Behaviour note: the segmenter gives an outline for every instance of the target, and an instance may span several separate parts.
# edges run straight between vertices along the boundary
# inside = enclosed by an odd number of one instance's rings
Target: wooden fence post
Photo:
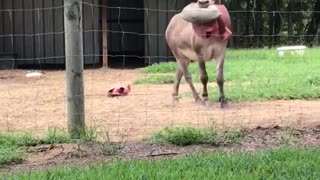
[[[66,75],[67,95],[67,110],[68,126],[68,130],[72,138],[80,138],[81,135],[85,130],[84,98],[83,75],[83,46],[82,23],[83,20],[82,15],[82,0],[64,0],[64,14],[65,36]]]
[[[102,0],[102,36],[103,40],[102,38],[103,55],[103,59],[102,61],[103,67],[108,67],[108,53],[107,36],[107,6],[106,8],[107,4],[107,0]]]

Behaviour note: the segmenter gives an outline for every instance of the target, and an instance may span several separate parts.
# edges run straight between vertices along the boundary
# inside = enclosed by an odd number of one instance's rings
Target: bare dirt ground
[[[225,110],[220,109],[218,103],[215,103],[213,107],[208,108],[195,105],[191,98],[184,97],[180,100],[180,104],[176,106],[172,105],[171,95],[172,85],[132,85],[132,90],[128,96],[116,98],[109,98],[106,94],[108,90],[118,83],[132,83],[137,79],[148,75],[141,74],[136,70],[94,69],[96,70],[86,70],[84,74],[85,82],[85,103],[86,122],[88,126],[93,126],[104,132],[109,131],[113,141],[126,141],[141,140],[147,135],[154,131],[168,126],[191,125],[197,127],[209,127],[214,125],[218,128],[237,127],[248,128],[280,126],[287,126],[299,128],[306,127],[316,127],[320,125],[320,100],[305,101],[303,100],[281,101],[249,102],[235,103],[237,102],[229,102],[229,109]],[[12,71],[0,71],[0,131],[20,131],[33,130],[40,134],[50,128],[60,128],[62,129],[67,127],[66,115],[66,96],[65,75],[65,71],[45,71],[44,77],[40,77],[29,78],[25,77],[27,70],[16,70]],[[185,84],[181,84],[181,93],[185,92],[189,92],[189,87]],[[200,93],[201,88],[200,84],[195,84]],[[212,84],[209,86],[213,87],[216,85]]]
[[[166,158],[176,158],[204,153],[225,152],[237,152],[239,151],[246,152],[283,147],[292,147],[296,148],[311,147],[320,147],[320,127],[315,127],[312,129],[300,129],[284,128],[276,126],[272,128],[257,128],[243,131],[240,142],[232,145],[225,145],[221,144],[217,146],[206,144],[181,147],[170,144],[159,145],[133,141],[122,143],[118,152],[114,155],[107,155],[100,144],[94,143],[68,144],[59,144],[45,145],[34,147],[30,147],[26,149],[27,155],[25,160],[16,164],[12,164],[0,169],[0,176],[10,176],[19,172],[28,173],[31,171],[42,171],[49,170],[53,168],[60,168],[77,166],[77,167],[111,162],[116,159],[156,160]]]

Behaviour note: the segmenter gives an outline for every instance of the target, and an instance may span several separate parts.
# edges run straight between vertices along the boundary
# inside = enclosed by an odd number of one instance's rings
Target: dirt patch
[[[320,126],[310,129],[306,128],[302,129],[286,128],[282,128],[278,126],[274,126],[273,128],[265,128],[259,127],[255,129],[250,130],[246,130],[244,138],[242,141],[242,146],[245,150],[252,151],[259,149],[264,149],[284,146],[295,147],[320,147]]]
[[[217,146],[205,144],[201,145],[194,145],[183,147],[168,144],[161,146],[161,145],[142,143],[128,143],[122,151],[121,156],[125,158],[134,158],[138,159],[164,157],[170,156],[174,157],[178,156],[193,155],[205,152],[206,153],[211,152],[222,151],[226,152],[237,151],[246,151],[244,152],[276,148],[281,147],[320,147],[320,127],[313,129],[302,129],[282,128],[277,126],[270,128],[264,128],[260,127],[253,129],[243,130],[241,140],[239,144],[221,144]]]
[[[36,170],[47,170],[51,168],[59,167],[78,166],[82,166],[106,161],[111,158],[104,155],[100,148],[99,144],[91,142],[93,143],[79,144],[58,144],[44,145],[33,147],[29,147],[25,149],[26,155],[26,159],[20,164],[15,164],[5,167],[0,174],[10,174],[20,172],[26,172]]]
[[[241,140],[239,144],[225,145],[215,146],[206,144],[181,147],[170,144],[159,145],[155,144],[150,144],[140,141],[133,142],[133,141],[121,143],[122,148],[117,155],[107,156],[101,145],[96,143],[74,144],[63,144],[43,145],[35,147],[30,147],[26,149],[27,154],[26,159],[22,164],[16,164],[8,166],[0,170],[0,174],[9,175],[19,172],[28,172],[36,170],[47,170],[52,168],[76,166],[83,166],[106,162],[110,162],[116,159],[138,159],[143,160],[169,158],[173,158],[194,155],[201,153],[227,152],[242,151],[248,152],[266,149],[270,149],[282,147],[293,147],[297,148],[308,147],[320,147],[320,127],[309,129],[302,129],[282,128],[278,126],[275,126],[271,128],[264,128],[260,127],[253,129],[243,131]]]
[[[50,164],[61,165],[61,163],[66,164],[75,160],[88,160],[92,161],[96,158],[102,157],[103,155],[93,142],[90,146],[90,144],[59,144],[45,145],[34,147],[30,147],[27,149],[28,157],[26,162],[24,163],[37,166],[45,164]]]
[[[258,126],[270,126],[274,125],[287,126],[299,128],[306,127],[312,127],[320,125],[320,100],[305,101],[303,100],[283,101],[245,102],[240,103],[234,102],[229,102],[229,109],[225,110],[221,110],[216,102],[213,107],[208,108],[195,105],[191,98],[182,98],[180,102],[177,106],[173,106],[171,97],[172,85],[132,85],[132,90],[127,97],[111,98],[107,97],[107,92],[114,84],[127,82],[132,84],[136,79],[148,76],[147,74],[141,74],[136,70],[125,70],[103,69],[97,69],[85,70],[84,74],[85,90],[85,103],[86,125],[93,126],[104,132],[109,131],[112,141],[138,141],[143,139],[147,135],[157,130],[170,126],[181,126],[185,125],[197,127],[206,127],[215,126],[218,128],[239,127],[248,128],[254,128]],[[48,130],[48,128],[58,128],[63,129],[67,128],[66,112],[65,71],[46,71],[43,77],[39,77],[29,78],[25,77],[26,70],[0,71],[0,74],[0,126],[0,131],[26,131],[31,130],[36,132],[40,135]],[[181,93],[190,92],[188,85],[182,83],[181,88]],[[194,84],[200,93],[201,88],[201,84]],[[210,84],[208,88],[216,88],[214,84]]]

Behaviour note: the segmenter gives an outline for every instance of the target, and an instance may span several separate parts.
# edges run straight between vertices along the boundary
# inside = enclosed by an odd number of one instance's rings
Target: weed
[[[290,128],[287,129],[287,130],[282,133],[279,137],[280,144],[286,146],[291,146],[293,144],[297,144],[293,142],[297,142],[301,141],[301,132],[298,131],[294,129]]]
[[[103,137],[104,139],[103,143],[99,144],[100,148],[104,155],[108,156],[113,155],[115,155],[119,153],[122,148],[123,148],[124,144],[113,143],[111,142],[109,132],[106,132]]]
[[[190,127],[176,127],[172,128],[166,128],[160,131],[155,133],[150,137],[148,141],[151,143],[162,144],[166,142],[167,142],[180,146],[185,146],[195,144],[204,144],[204,143],[216,145],[223,144],[228,144],[237,143],[241,137],[240,132],[236,131],[227,131],[222,133],[217,131],[214,129],[198,129]]]
[[[98,136],[98,131],[97,129],[99,128],[92,126],[90,127],[86,127],[85,131],[82,135],[81,133],[80,140],[81,141],[96,141]]]
[[[70,140],[70,138],[65,131],[61,131],[55,128],[53,129],[49,129],[46,136],[43,141],[44,141],[43,144],[49,144],[58,143],[62,143],[69,142]]]

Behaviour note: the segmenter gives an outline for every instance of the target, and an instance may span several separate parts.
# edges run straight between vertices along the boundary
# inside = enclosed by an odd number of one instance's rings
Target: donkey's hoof
[[[201,106],[205,105],[204,101],[203,101],[199,98],[200,99],[196,99],[195,102],[197,105],[201,105]]]
[[[229,107],[228,103],[225,101],[226,102],[221,102],[220,106],[222,110],[223,109],[228,109]]]
[[[211,101],[207,100],[204,101],[204,106],[207,107],[212,107],[213,105],[213,103]]]
[[[178,97],[174,97],[172,101],[173,106],[175,106],[175,105],[179,104],[179,98]]]
[[[219,98],[220,106],[223,110],[224,109],[228,108],[228,103],[225,99],[224,97],[221,97]]]

